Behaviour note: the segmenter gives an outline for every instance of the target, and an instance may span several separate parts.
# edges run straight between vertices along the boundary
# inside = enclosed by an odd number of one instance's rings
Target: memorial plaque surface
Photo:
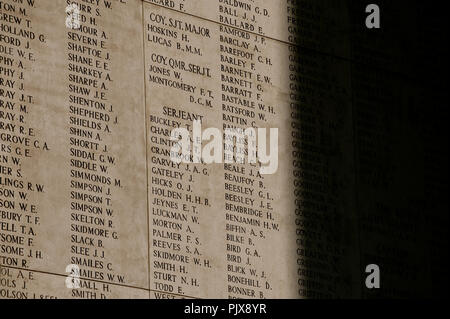
[[[144,0],[144,1],[167,9],[171,11],[176,11],[192,17],[198,17],[219,24],[228,26],[264,37],[273,39],[286,43],[298,45],[317,51],[349,58],[350,54],[349,47],[349,13],[347,1],[310,0],[304,1],[291,0],[287,1],[274,1],[254,0],[250,1],[240,0],[224,0],[212,1],[206,0],[194,1],[176,0],[172,1]]]
[[[146,38],[146,101],[149,136],[148,140],[151,279],[151,289],[195,297],[246,297],[250,298],[295,297],[296,270],[293,255],[295,248],[293,216],[288,213],[292,211],[291,186],[284,182],[289,178],[290,157],[284,156],[279,158],[277,174],[261,175],[257,165],[229,163],[219,164],[175,164],[169,160],[173,144],[170,140],[170,130],[179,127],[186,127],[192,132],[193,120],[201,120],[202,130],[215,126],[219,129],[257,127],[280,128],[278,139],[280,153],[288,153],[290,132],[289,128],[287,63],[278,57],[288,55],[288,47],[284,44],[245,31],[162,8],[151,4],[144,4]],[[161,37],[162,30],[171,37]]]
[[[19,272],[34,274],[26,277],[27,285],[8,285],[2,288],[2,297],[38,292],[58,297],[123,297],[142,294],[140,290],[133,292],[111,287],[130,286],[148,289],[147,254],[147,236],[145,198],[145,138],[143,78],[135,75],[141,73],[142,49],[141,3],[137,1],[105,1],[98,4],[85,5],[80,2],[81,28],[76,30],[65,27],[67,1],[2,1],[1,42],[2,51],[1,108],[1,217],[1,267],[8,272],[7,277],[14,281]],[[70,263],[80,267],[81,289],[72,294],[64,283],[66,268]],[[126,24],[117,24],[122,19]]]
[[[0,298],[329,298],[434,296],[445,290],[439,275],[446,272],[440,257],[446,255],[448,215],[446,169],[446,122],[440,115],[448,98],[447,88],[439,80],[446,49],[433,50],[442,32],[437,21],[408,33],[410,22],[431,10],[427,4],[421,11],[412,7],[402,16],[404,8],[395,2],[379,1],[389,14],[382,20],[388,31],[368,32],[364,25],[364,0],[265,1],[261,0],[103,0],[99,1],[27,0],[0,0]],[[364,285],[365,266],[374,263],[382,267],[383,289],[368,291]],[[211,139],[222,139],[215,164],[200,158]],[[225,131],[241,129],[266,138],[255,153],[251,135],[229,138]],[[189,155],[180,158],[180,137],[171,135],[184,127],[188,133]],[[221,133],[203,136],[204,131],[216,128]]]

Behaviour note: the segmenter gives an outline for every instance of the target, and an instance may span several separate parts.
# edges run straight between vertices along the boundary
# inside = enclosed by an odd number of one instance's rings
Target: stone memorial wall
[[[377,297],[380,293],[364,289],[365,265],[376,263],[384,273],[382,296],[404,297],[435,293],[443,267],[438,261],[446,248],[447,184],[438,170],[447,158],[437,146],[446,144],[444,120],[422,110],[431,95],[436,112],[443,108],[447,94],[438,84],[415,75],[401,53],[404,46],[385,37],[367,39],[357,12],[365,12],[361,1],[299,0],[1,0],[0,5],[0,298],[45,298],[344,298]],[[231,148],[224,142],[225,163],[206,164],[195,160],[195,152],[204,152],[201,133],[209,128],[230,129],[267,128],[266,143],[257,156],[276,154],[276,162],[236,162],[237,157],[249,158],[252,144],[245,140]],[[192,145],[190,163],[172,161],[173,129],[187,128]],[[410,47],[428,63],[427,70],[440,70],[425,48],[427,38],[422,46]]]

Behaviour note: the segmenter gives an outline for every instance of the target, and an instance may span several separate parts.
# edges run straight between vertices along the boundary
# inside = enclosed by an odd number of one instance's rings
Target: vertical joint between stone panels
[[[147,95],[145,67],[145,60],[146,62],[145,53],[145,14],[144,16],[145,9],[144,7],[145,1],[141,0],[141,7],[142,41],[142,55],[143,75],[143,84],[144,118],[144,122],[145,131],[144,135],[145,147],[145,159],[146,181],[146,201],[147,223],[147,258],[148,280],[148,288],[149,300],[151,296],[151,282],[150,259],[150,246],[149,207],[149,202],[148,198],[149,190],[149,180],[148,157],[148,144],[147,111]]]

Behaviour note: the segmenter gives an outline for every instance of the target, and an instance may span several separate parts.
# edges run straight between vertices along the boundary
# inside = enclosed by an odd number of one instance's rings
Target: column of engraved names
[[[147,92],[152,92],[147,99],[150,114],[158,113],[156,100],[173,102],[164,94],[159,95],[152,85],[156,82],[171,87],[184,85],[195,90],[195,84],[209,83],[206,91],[197,95],[186,93],[189,99],[174,98],[181,107],[188,112],[195,110],[198,118],[202,118],[202,129],[212,126],[221,130],[266,127],[281,127],[280,115],[275,110],[279,84],[272,81],[272,76],[280,73],[272,64],[283,44],[272,41],[269,54],[264,31],[265,26],[252,17],[257,8],[248,0],[238,9],[221,2],[210,2],[207,7],[218,14],[216,20],[236,21],[233,27],[196,18],[155,7],[150,28],[152,33],[149,39],[152,51],[146,53],[146,59],[151,61],[150,72],[160,75],[150,77],[151,85],[147,85]],[[283,235],[278,219],[283,211],[283,205],[274,208],[275,197],[279,200],[282,193],[279,173],[267,179],[259,173],[259,165],[236,164],[235,155],[226,159],[233,163],[211,164],[208,176],[199,176],[199,182],[194,189],[213,193],[209,208],[203,211],[208,214],[200,219],[201,238],[208,238],[208,247],[223,247],[223,250],[210,251],[211,271],[200,273],[207,278],[212,273],[218,274],[215,281],[221,289],[209,292],[210,286],[202,286],[205,296],[238,298],[243,297],[270,297],[273,284],[279,285],[289,276],[283,271],[277,272],[275,263],[264,263],[274,252],[268,243],[280,241]],[[184,55],[188,58],[184,67],[172,66],[172,57],[154,51],[160,46],[172,49],[176,57]],[[164,134],[169,135],[171,129],[177,127],[169,122],[151,117],[155,121],[169,126]],[[197,29],[196,38],[184,38],[183,31]],[[204,49],[196,54],[191,45],[200,40]],[[241,155],[247,156],[245,149],[235,147],[228,150]],[[178,117],[173,110],[166,108],[162,113]],[[188,39],[185,52],[178,39]],[[215,230],[214,237],[207,232],[208,227]],[[272,278],[266,278],[268,273],[273,274]],[[260,6],[261,12],[269,12]],[[207,69],[192,66],[207,66]],[[157,128],[150,127],[150,133]],[[282,255],[282,249],[276,253]],[[177,79],[177,72],[182,75]],[[186,120],[193,121],[193,116]],[[151,178],[149,182],[157,182]]]
[[[263,298],[271,296],[273,275],[264,267],[265,261],[269,257],[263,248],[269,240],[267,234],[280,232],[280,226],[277,221],[278,213],[273,204],[273,191],[259,171],[260,165],[238,163],[237,156],[249,157],[250,142],[242,134],[233,140],[240,143],[229,150],[235,155],[229,159],[225,154],[224,175],[224,185],[227,279],[227,293],[229,298]],[[219,41],[222,123],[223,130],[231,129],[244,130],[250,127],[276,127],[276,113],[273,106],[266,99],[266,88],[273,85],[271,77],[273,70],[272,57],[268,56],[263,28],[253,16],[254,8],[252,1],[241,1],[239,7],[228,1],[219,1],[218,9],[220,22],[219,29]],[[268,10],[260,8],[264,13]],[[224,145],[226,151],[228,146]]]
[[[35,97],[27,88],[33,66],[41,57],[35,55],[35,48],[42,45],[45,41],[45,36],[37,32],[30,18],[34,5],[34,1],[0,1],[0,298],[31,298],[35,295],[28,290],[28,283],[34,279],[33,273],[24,270],[30,269],[30,264],[42,260],[45,256],[45,252],[34,247],[34,242],[39,233],[40,218],[39,201],[45,193],[45,186],[34,178],[29,177],[23,168],[25,163],[31,163],[34,157],[44,152],[50,151],[50,147],[47,142],[40,139],[38,133],[29,121],[30,114],[36,112],[35,106]]]
[[[114,56],[109,48],[111,33],[102,28],[102,15],[107,16],[113,9],[112,2],[106,1],[86,6],[78,4],[81,11],[82,22],[80,29],[67,29],[68,93],[69,146],[70,174],[70,242],[71,242],[69,263],[80,267],[80,278],[93,280],[81,280],[79,289],[73,290],[73,298],[94,298],[105,297],[111,288],[107,283],[100,284],[95,281],[125,284],[125,276],[115,271],[109,255],[113,254],[116,243],[120,238],[114,217],[120,212],[115,211],[114,199],[123,182],[113,174],[114,167],[119,160],[110,150],[110,144],[106,141],[112,141],[119,133],[115,131],[119,119],[115,112],[116,105],[110,98],[108,92],[114,80],[111,75],[111,67],[114,62]]]
[[[205,179],[209,179],[211,169],[200,164],[175,163],[171,159],[170,149],[175,145],[170,139],[171,132],[174,128],[185,127],[192,133],[192,125],[194,120],[204,121],[204,111],[212,108],[213,95],[208,81],[211,77],[211,69],[203,63],[204,56],[210,56],[204,49],[209,45],[210,29],[193,20],[150,5],[144,5],[145,24],[146,70],[148,129],[149,192],[150,236],[150,280],[151,298],[172,298],[183,296],[206,297],[208,273],[213,266],[203,247],[205,237],[201,230],[213,221],[205,221],[205,214],[211,206],[211,202],[208,188],[203,188]]]

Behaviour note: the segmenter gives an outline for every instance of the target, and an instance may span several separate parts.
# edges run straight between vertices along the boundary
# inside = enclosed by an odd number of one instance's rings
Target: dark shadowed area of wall
[[[306,298],[381,298],[438,297],[448,294],[448,196],[448,135],[447,124],[448,90],[447,73],[448,69],[447,22],[443,9],[438,4],[415,1],[377,1],[380,11],[381,29],[367,29],[365,22],[367,1],[306,0],[296,2],[297,11],[295,63],[300,69],[296,82],[298,98],[291,105],[297,115],[292,117],[297,129],[293,139],[296,153],[303,164],[297,179],[303,181],[296,198],[296,211],[298,240],[299,296]],[[370,264],[377,264],[380,270],[380,289],[367,289],[365,282],[366,278],[365,267]]]

